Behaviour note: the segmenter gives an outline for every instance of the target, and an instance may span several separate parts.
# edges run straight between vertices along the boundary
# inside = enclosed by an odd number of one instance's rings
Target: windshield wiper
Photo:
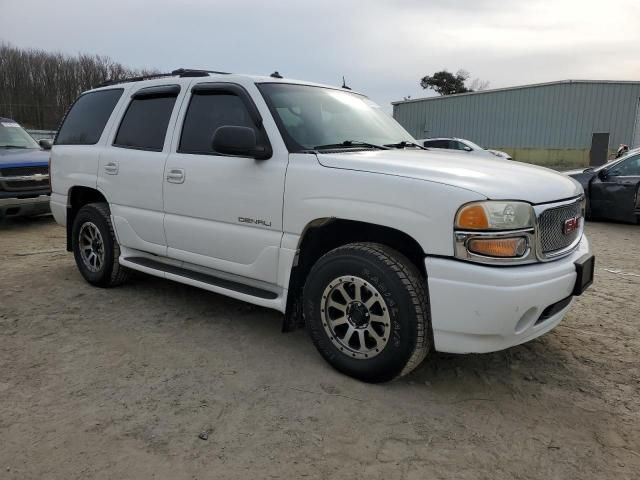
[[[346,148],[353,147],[365,147],[386,150],[390,149],[386,146],[384,146],[353,140],[345,140],[344,142],[340,143],[320,145],[314,147],[315,150],[330,149]]]
[[[5,148],[10,149],[8,148],[22,149],[26,149],[29,147],[18,145],[0,145],[0,148]]]
[[[427,148],[418,144],[414,142],[404,140],[399,142],[390,144],[386,144],[383,146],[387,147],[398,148],[405,148],[409,146],[417,147],[418,148],[424,150],[428,150]]]

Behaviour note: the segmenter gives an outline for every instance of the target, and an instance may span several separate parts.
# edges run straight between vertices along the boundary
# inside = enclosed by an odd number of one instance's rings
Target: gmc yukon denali
[[[80,273],[89,283],[105,288],[123,283],[133,269],[283,312],[285,330],[304,324],[321,355],[337,370],[367,382],[383,382],[412,371],[431,350],[457,353],[498,351],[531,340],[554,328],[593,279],[594,258],[583,232],[584,200],[582,187],[575,180],[540,167],[489,158],[470,158],[463,153],[425,149],[368,97],[344,89],[285,79],[278,75],[262,77],[179,69],[170,74],[107,83],[81,95],[67,113],[52,149],[52,213],[67,230],[67,249],[73,252]]]

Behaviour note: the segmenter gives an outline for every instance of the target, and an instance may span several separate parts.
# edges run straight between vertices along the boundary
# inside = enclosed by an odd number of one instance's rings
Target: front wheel
[[[413,264],[399,252],[383,245],[371,243],[353,243],[335,249],[320,258],[311,270],[304,289],[304,304],[305,320],[313,341],[321,354],[338,371],[367,382],[383,382],[408,373],[420,364],[430,350],[430,323],[426,282]]]

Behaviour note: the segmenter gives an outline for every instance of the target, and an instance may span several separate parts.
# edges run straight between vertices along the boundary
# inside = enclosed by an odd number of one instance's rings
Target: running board
[[[207,274],[164,263],[144,257],[126,257],[122,259],[139,266],[154,270],[179,276],[188,279],[224,289],[234,291],[246,295],[267,300],[273,300],[279,296],[274,292],[247,285],[234,281],[217,277]]]

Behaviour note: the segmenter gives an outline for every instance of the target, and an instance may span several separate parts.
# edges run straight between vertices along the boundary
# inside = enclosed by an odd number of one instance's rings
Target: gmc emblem
[[[563,227],[563,233],[564,235],[568,235],[574,232],[579,228],[580,224],[580,216],[575,216],[577,217],[570,218],[565,221]]]

